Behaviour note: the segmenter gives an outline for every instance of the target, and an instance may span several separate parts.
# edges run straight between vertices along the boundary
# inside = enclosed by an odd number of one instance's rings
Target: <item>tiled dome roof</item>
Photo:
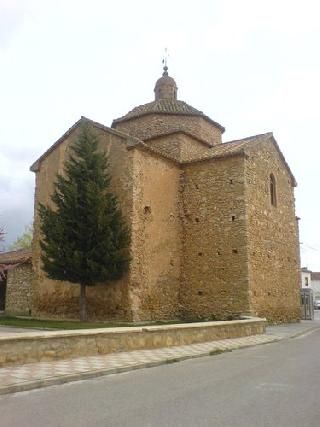
[[[185,115],[194,116],[199,116],[209,121],[219,128],[224,132],[224,129],[219,123],[215,122],[207,116],[201,111],[200,111],[183,101],[172,99],[160,99],[149,103],[142,105],[136,107],[125,115],[113,121],[113,125],[117,123],[122,122],[145,115],[154,113],[161,114]]]
[[[136,118],[150,114],[156,114],[198,116],[202,117],[218,128],[221,132],[225,131],[224,127],[211,119],[202,112],[184,102],[184,101],[177,100],[177,86],[175,80],[168,75],[168,68],[166,64],[163,69],[164,71],[161,77],[157,81],[154,89],[155,95],[155,101],[142,105],[136,107],[125,115],[113,121],[112,127],[115,127],[117,123],[124,122]]]

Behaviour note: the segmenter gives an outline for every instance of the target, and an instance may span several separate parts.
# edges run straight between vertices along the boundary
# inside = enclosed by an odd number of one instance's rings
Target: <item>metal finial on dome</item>
[[[162,61],[162,62],[164,65],[163,70],[164,70],[162,75],[164,76],[168,76],[168,68],[167,64],[169,55],[168,53],[168,49],[166,48],[165,47],[165,52],[164,57]]]
[[[165,65],[163,68],[164,71],[163,72],[162,76],[168,76],[168,67]]]
[[[166,47],[165,51],[165,55],[162,61],[163,65],[164,64],[162,77],[157,80],[154,90],[155,94],[155,99],[156,101],[164,99],[177,100],[177,86],[173,78],[168,75],[168,68],[167,64],[168,58],[168,52]]]

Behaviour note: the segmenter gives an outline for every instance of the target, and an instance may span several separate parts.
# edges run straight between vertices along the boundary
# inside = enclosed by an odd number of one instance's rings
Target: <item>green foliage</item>
[[[34,226],[30,225],[26,227],[25,226],[25,230],[23,234],[19,237],[17,239],[10,247],[10,250],[26,249],[31,248],[32,241],[33,235],[33,227]]]
[[[119,279],[127,269],[129,258],[128,252],[129,240],[129,233],[122,216],[116,197],[109,190],[110,180],[108,160],[105,153],[98,152],[98,143],[96,137],[91,134],[87,126],[83,126],[79,138],[71,147],[70,159],[65,163],[63,176],[58,173],[52,198],[54,208],[40,204],[39,212],[42,236],[41,244],[43,266],[49,278],[89,286],[100,282]]]

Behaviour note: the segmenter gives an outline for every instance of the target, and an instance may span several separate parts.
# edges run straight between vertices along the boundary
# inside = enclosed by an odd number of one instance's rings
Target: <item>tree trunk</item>
[[[85,283],[81,283],[80,286],[80,321],[86,322],[85,321],[87,320],[86,303],[86,285]]]

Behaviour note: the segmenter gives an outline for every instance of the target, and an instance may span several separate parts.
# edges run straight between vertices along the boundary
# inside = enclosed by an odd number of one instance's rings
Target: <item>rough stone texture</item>
[[[183,223],[183,263],[181,281],[181,299],[185,316],[192,317],[213,317],[224,318],[236,314],[249,312],[248,281],[247,245],[244,187],[244,156],[238,156],[224,159],[196,163],[185,166],[181,179],[181,188]]]
[[[33,314],[54,317],[79,318],[79,293],[80,287],[72,283],[54,281],[47,278],[41,267],[40,255],[38,203],[50,204],[50,195],[53,190],[53,185],[57,172],[62,172],[64,159],[67,158],[70,145],[77,136],[78,128],[69,136],[41,162],[39,170],[36,175],[34,236],[33,247],[33,263],[35,275],[33,286]],[[132,180],[132,152],[127,151],[126,140],[114,134],[92,127],[92,131],[98,136],[100,145],[109,155],[112,179],[112,189],[118,197],[124,216],[130,219],[132,208],[132,197],[133,193]],[[118,319],[131,319],[131,310],[128,298],[128,274],[118,281],[87,288],[88,318],[95,319],[113,318]]]
[[[174,133],[178,131],[183,131],[188,133],[199,139],[205,140],[208,144],[213,145],[221,143],[221,130],[206,120],[202,117],[178,115],[154,114],[150,114],[141,117],[133,118],[127,121],[114,124],[116,129],[143,140],[162,135],[163,134]]]
[[[155,101],[140,105],[134,108],[125,115],[114,120],[111,127],[116,127],[117,124],[139,117],[145,116],[149,114],[182,115],[185,116],[195,116],[204,118],[205,120],[213,125],[223,133],[225,128],[202,112],[183,101],[177,99],[177,87],[173,79],[166,77],[159,79],[156,84],[155,90]]]
[[[167,72],[164,72],[162,77],[157,81],[154,89],[155,95],[155,100],[172,99],[176,100],[177,96],[177,87],[175,82],[173,78],[169,76]]]
[[[7,276],[6,299],[5,310],[6,314],[25,315],[30,315],[32,308],[32,281],[33,277],[32,266],[31,262],[32,261],[17,265],[15,268],[11,269],[7,272]]]
[[[182,132],[176,132],[176,133],[160,136],[147,140],[146,143],[150,147],[158,150],[175,160],[181,162],[192,160],[196,157],[200,157],[204,155],[209,155],[212,149],[209,145],[193,137]]]
[[[290,176],[284,166],[273,143],[268,141],[250,150],[246,164],[246,200],[248,223],[248,259],[249,271],[251,312],[275,322],[296,321],[300,319],[299,299],[300,277],[300,264],[298,244],[298,230],[294,207],[294,195]],[[270,188],[269,184],[271,172],[274,176],[276,182],[277,206],[271,205]]]
[[[86,356],[91,356],[142,349],[149,349],[192,344],[229,338],[236,338],[265,333],[266,320],[254,318],[253,319],[225,322],[215,322],[145,327],[101,329],[76,331],[42,332],[35,332],[0,338],[0,366],[64,359]]]
[[[131,144],[113,131],[94,127],[103,148],[109,153],[112,170],[112,186],[120,201],[132,233],[131,253],[132,259],[128,274],[120,281],[88,288],[89,318],[135,320],[179,318],[225,318],[243,313],[258,313],[273,321],[298,320],[299,302],[296,285],[299,257],[291,175],[272,140],[271,134],[210,148],[198,140],[181,132],[148,140],[145,145]],[[41,269],[40,258],[38,217],[36,214],[33,253],[35,276],[33,298],[33,312],[39,315],[78,317],[78,286],[48,280]],[[37,177],[35,204],[51,202],[49,196],[56,173],[61,170],[69,145],[76,136],[76,130],[41,161]],[[279,207],[265,205],[269,200],[268,189],[270,173],[276,176]],[[168,158],[149,150],[156,149],[166,154]],[[279,233],[276,241],[272,236],[275,228]],[[281,255],[282,246],[285,240],[286,253]],[[274,262],[266,259],[277,260],[277,268],[271,268]]]
[[[179,201],[178,197],[180,180],[180,169],[174,163],[135,149],[133,160],[133,179],[134,183],[132,229],[132,261],[130,271],[130,291],[133,315],[134,320],[166,318],[177,318],[179,313],[180,262],[181,246],[181,227],[179,215]]]
[[[162,91],[158,91],[159,100],[139,107],[113,123],[114,130],[84,118],[99,137],[101,148],[109,153],[112,177],[112,189],[118,196],[132,234],[130,267],[127,275],[120,281],[93,287],[88,290],[89,318],[132,320],[179,318],[225,318],[244,313],[255,313],[267,317],[271,322],[299,320],[299,253],[297,224],[295,218],[293,188],[295,180],[271,132],[221,144],[222,127],[192,107],[175,99],[174,91],[166,90],[165,95],[173,99],[161,99]],[[78,317],[79,286],[47,280],[41,269],[37,207],[39,202],[49,203],[56,173],[62,170],[64,160],[68,155],[68,148],[78,133],[78,122],[33,165],[32,170],[36,171],[35,218],[33,252],[35,276],[33,292],[33,310],[41,316]],[[270,174],[274,174],[277,190],[277,207],[270,205]]]

